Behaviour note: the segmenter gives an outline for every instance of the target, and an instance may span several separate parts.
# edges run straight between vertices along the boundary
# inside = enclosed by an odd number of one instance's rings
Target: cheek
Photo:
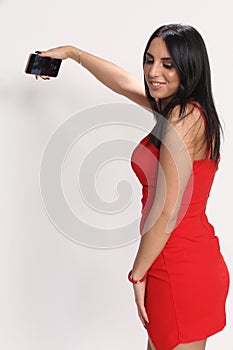
[[[143,72],[144,70],[144,76],[147,77],[148,75],[149,70],[147,66],[144,66]]]
[[[172,84],[173,83],[175,85],[179,86],[180,84],[180,80],[178,75],[177,72],[172,71],[174,72],[169,72],[168,74],[168,78]]]

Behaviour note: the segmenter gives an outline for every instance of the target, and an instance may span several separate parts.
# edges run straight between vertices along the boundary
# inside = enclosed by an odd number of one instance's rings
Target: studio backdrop
[[[74,61],[68,60],[62,62],[58,76],[49,81],[37,80],[24,72],[29,54],[39,50],[70,44],[114,62],[143,81],[142,56],[146,43],[153,31],[162,24],[174,23],[191,24],[201,33],[206,43],[210,60],[215,101],[225,134],[222,146],[222,158],[211,193],[208,206],[208,216],[219,238],[223,255],[231,273],[232,264],[233,229],[232,224],[232,185],[231,176],[233,123],[232,118],[232,24],[232,2],[228,0],[218,2],[198,0],[192,3],[183,0],[171,1],[92,1],[70,0],[59,2],[54,0],[28,1],[0,0],[1,56],[0,75],[1,137],[1,216],[0,275],[1,279],[0,298],[0,348],[7,350],[100,350],[142,350],[146,348],[147,335],[137,316],[132,287],[127,280],[127,274],[132,266],[139,242],[139,227],[141,204],[141,187],[130,166],[130,159],[133,148],[152,128],[154,121],[152,115],[133,103],[109,90]],[[231,290],[227,300],[227,325],[225,329],[210,339],[207,346],[209,350],[232,350],[232,295]]]

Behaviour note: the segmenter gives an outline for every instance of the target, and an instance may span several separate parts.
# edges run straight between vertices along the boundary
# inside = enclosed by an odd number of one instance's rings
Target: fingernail
[[[36,54],[40,54],[42,52],[40,51],[35,51]]]

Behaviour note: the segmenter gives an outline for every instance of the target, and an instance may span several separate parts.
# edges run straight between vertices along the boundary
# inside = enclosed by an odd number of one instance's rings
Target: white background
[[[232,246],[233,242],[232,213],[232,181],[231,173],[233,128],[232,123],[232,2],[228,0],[219,2],[197,0],[191,3],[183,0],[171,1],[116,1],[106,0],[92,1],[68,0],[61,2],[51,0],[29,1],[0,0],[1,61],[0,70],[1,141],[1,213],[0,276],[1,280],[0,297],[0,347],[5,350],[72,350],[76,349],[127,350],[144,350],[146,343],[146,333],[138,321],[131,287],[125,278],[136,254],[137,242],[118,249],[101,250],[84,247],[66,238],[53,226],[45,212],[41,200],[39,182],[40,161],[45,147],[50,137],[60,124],[79,111],[104,103],[127,102],[124,98],[116,95],[97,82],[89,73],[72,61],[63,62],[59,77],[48,82],[35,80],[23,72],[29,53],[64,44],[72,44],[113,61],[142,79],[142,55],[146,42],[153,31],[162,24],[177,23],[191,24],[201,32],[207,45],[212,69],[213,89],[217,108],[225,129],[225,139],[222,150],[222,161],[214,183],[208,207],[208,214],[220,239],[222,252],[232,274]],[[207,350],[232,350],[232,296],[230,292],[227,302],[227,327],[208,341]]]

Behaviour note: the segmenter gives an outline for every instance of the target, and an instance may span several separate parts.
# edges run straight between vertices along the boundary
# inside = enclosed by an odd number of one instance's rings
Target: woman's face
[[[167,104],[174,96],[177,92],[179,88],[180,84],[180,80],[177,71],[173,65],[173,61],[168,51],[165,43],[162,38],[154,38],[152,41],[146,54],[146,60],[144,66],[144,73],[145,77],[151,96],[156,100],[161,99],[163,104]]]

